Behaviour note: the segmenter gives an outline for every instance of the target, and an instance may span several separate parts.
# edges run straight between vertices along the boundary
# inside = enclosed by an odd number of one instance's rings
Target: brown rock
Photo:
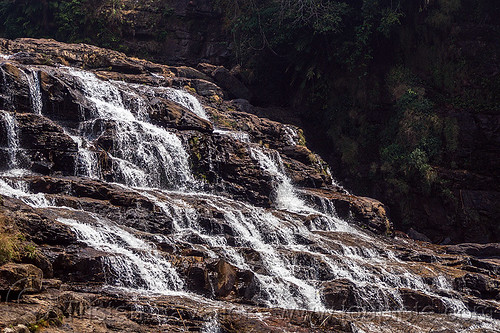
[[[66,317],[79,316],[83,316],[87,310],[90,306],[89,302],[82,297],[70,292],[66,292],[59,296],[58,300],[59,306],[63,313]]]
[[[149,111],[150,116],[153,121],[162,126],[169,128],[176,128],[182,130],[197,130],[201,132],[213,132],[213,125],[208,121],[199,117],[180,105],[171,101],[164,99],[156,98],[151,101]]]
[[[0,291],[10,293],[27,293],[40,292],[42,288],[42,282],[43,274],[41,269],[29,264],[21,264],[9,263],[0,267]]]
[[[442,313],[446,311],[446,307],[442,301],[438,298],[425,294],[419,291],[403,288],[401,288],[400,291],[401,295],[405,309],[410,311],[421,312],[431,312]]]
[[[236,278],[236,271],[234,267],[228,263],[222,260],[220,260],[216,265],[216,273],[217,273],[215,289],[214,291],[217,297],[225,297],[229,295],[233,290],[235,286]]]
[[[324,301],[326,306],[330,309],[337,310],[349,310],[356,306],[356,301],[354,291],[355,286],[350,282],[346,280],[334,280],[332,281],[324,282],[321,289],[322,297]]]

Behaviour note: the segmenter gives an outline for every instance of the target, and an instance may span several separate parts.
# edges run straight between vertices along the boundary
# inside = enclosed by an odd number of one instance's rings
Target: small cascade
[[[42,114],[43,104],[40,86],[39,73],[33,69],[29,69],[25,74],[28,82],[32,107],[34,113],[40,115]]]
[[[285,143],[290,146],[298,145],[300,142],[300,137],[298,132],[295,127],[293,127],[289,125],[284,125],[283,128],[285,132],[284,139]]]
[[[72,219],[58,218],[58,221],[71,227],[80,241],[95,249],[108,253],[110,256],[104,258],[104,263],[109,269],[108,283],[120,287],[151,292],[157,294],[172,294],[172,292],[181,291],[184,284],[169,262],[163,257],[148,243],[120,227],[110,222],[105,222],[94,216],[95,224],[83,223]]]
[[[19,199],[31,206],[37,208],[47,208],[53,204],[48,200],[44,194],[40,193],[34,194],[29,191],[29,185],[24,181],[10,178],[15,175],[17,176],[16,172],[11,172],[1,175],[5,177],[4,179],[0,178],[0,195]]]
[[[269,306],[295,309],[324,310],[321,299],[314,282],[312,284],[295,276],[291,267],[291,263],[282,256],[280,249],[295,245],[294,234],[303,232],[308,233],[304,226],[296,225],[297,230],[283,227],[283,221],[263,209],[239,202],[220,196],[197,193],[191,196],[204,199],[203,203],[216,210],[224,213],[224,222],[235,232],[236,246],[229,245],[226,238],[222,235],[207,235],[203,228],[199,223],[199,214],[195,208],[185,201],[181,200],[171,201],[166,197],[156,197],[157,194],[140,192],[149,198],[166,213],[173,216],[175,233],[173,237],[178,240],[195,235],[201,238],[208,245],[208,249],[221,249],[214,256],[224,258],[239,268],[253,271],[259,281],[263,293],[260,300]],[[238,250],[238,248],[249,248],[260,254],[266,273],[257,273]]]
[[[207,321],[206,321],[201,331],[203,333],[220,333],[221,331],[221,329],[216,315],[214,315]]]
[[[73,140],[78,146],[78,152],[77,163],[75,172],[75,176],[83,176],[95,179],[102,179],[102,174],[99,166],[99,162],[98,158],[97,153],[90,149],[89,148],[90,145],[88,140],[80,136],[72,135],[67,133]]]
[[[7,150],[9,159],[8,163],[8,167],[12,169],[18,167],[18,161],[17,156],[19,148],[19,141],[17,131],[17,126],[16,121],[14,115],[6,111],[0,111],[3,121],[5,128],[7,140]]]
[[[114,124],[113,149],[107,153],[112,162],[115,180],[131,186],[142,187],[171,187],[194,186],[195,182],[189,167],[188,156],[176,134],[147,122],[147,113],[139,96],[135,96],[135,107],[127,107],[125,103],[119,88],[120,83],[107,82],[100,80],[91,73],[70,69],[69,71],[80,83],[88,99],[96,105],[92,119],[88,120],[78,135],[82,137],[80,144],[90,140],[92,132],[97,121],[105,120]],[[85,172],[95,177],[102,173],[98,170],[92,170],[93,166],[99,165],[96,154],[85,152],[79,156]]]
[[[240,131],[232,131],[219,129],[215,128],[217,129],[214,129],[214,133],[230,137],[238,141],[246,143],[250,143],[250,137],[248,133]]]
[[[252,158],[258,161],[262,169],[270,173],[274,177],[277,184],[275,184],[275,196],[274,201],[276,208],[286,210],[297,212],[311,211],[310,207],[307,207],[304,201],[299,198],[294,187],[291,182],[290,178],[286,175],[279,152],[271,152],[267,154],[261,148],[251,147],[250,150]]]
[[[210,120],[209,119],[203,107],[197,98],[183,90],[176,89],[170,88],[166,88],[166,93],[169,98],[173,101],[183,106],[201,118],[206,120]]]

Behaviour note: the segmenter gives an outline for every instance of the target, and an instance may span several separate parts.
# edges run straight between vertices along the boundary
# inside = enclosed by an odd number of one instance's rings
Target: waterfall
[[[41,91],[40,86],[39,75],[37,71],[30,69],[25,73],[28,82],[32,107],[34,113],[40,115],[42,114],[43,105]]]
[[[285,133],[284,138],[285,143],[290,146],[298,145],[300,140],[300,137],[298,132],[295,127],[293,127],[289,125],[284,125],[283,128]]]
[[[170,88],[166,88],[166,93],[169,98],[173,101],[181,105],[190,110],[195,114],[201,118],[207,120],[209,120],[203,107],[199,101],[192,95],[183,90],[176,89]]]
[[[13,168],[17,167],[18,162],[17,157],[19,146],[19,141],[17,131],[17,126],[16,121],[14,115],[8,112],[4,111],[0,111],[0,113],[2,116],[6,134],[7,142],[7,150],[9,158],[8,165],[9,168]]]
[[[156,251],[154,247],[120,227],[110,222],[105,222],[94,216],[96,225],[80,222],[73,219],[58,218],[58,221],[71,227],[77,235],[78,239],[93,248],[111,254],[104,259],[104,264],[112,270],[108,279],[108,283],[121,287],[137,290],[142,290],[158,294],[170,294],[183,289],[183,283],[170,263]]]
[[[434,297],[440,297],[455,313],[466,313],[466,306],[460,300],[439,296],[436,291],[451,292],[451,286],[445,278],[438,275],[431,284],[413,272],[411,265],[397,259],[385,243],[353,227],[336,216],[332,203],[325,199],[321,201],[320,211],[308,205],[300,196],[286,172],[280,154],[251,143],[248,133],[215,129],[216,134],[229,136],[243,143],[248,147],[251,157],[273,180],[274,189],[273,198],[274,209],[266,209],[229,198],[225,193],[206,193],[196,182],[190,168],[189,156],[176,132],[150,123],[146,100],[136,92],[149,87],[120,82],[99,80],[94,74],[79,69],[61,69],[71,76],[91,106],[89,114],[77,128],[65,128],[66,133],[78,144],[78,164],[76,175],[120,183],[125,190],[134,192],[150,200],[158,210],[172,219],[172,233],[167,235],[156,235],[172,245],[189,244],[192,238],[199,240],[197,244],[211,259],[223,259],[239,269],[250,271],[255,278],[260,292],[253,300],[271,307],[324,311],[327,307],[319,291],[322,284],[334,280],[345,280],[352,284],[357,308],[369,310],[404,310],[400,288],[412,289]],[[96,212],[80,211],[71,218],[59,217],[58,221],[70,227],[81,242],[104,253],[103,262],[108,271],[107,284],[148,294],[175,294],[186,290],[185,283],[168,258],[147,241],[149,236],[131,228],[126,228]],[[0,194],[22,200],[33,207],[50,209],[54,213],[70,211],[69,207],[60,207],[43,195],[30,193],[26,182],[15,180],[7,175],[0,175]],[[17,167],[17,155],[19,148],[16,121],[11,113],[2,110],[1,114],[7,135],[9,169]],[[156,89],[203,119],[208,119],[202,105],[196,98],[185,91],[168,88]],[[39,93],[38,73],[32,70],[30,85],[34,112],[42,111],[42,106],[37,104]],[[212,213],[209,217],[230,231],[209,231],[202,223],[208,211]],[[291,145],[298,143],[299,135],[293,127],[285,127],[285,141]],[[99,137],[111,128],[112,146],[105,149],[99,146]],[[213,318],[205,327],[206,332],[217,332],[217,322]],[[110,162],[110,170],[104,170],[99,159],[104,157]],[[256,259],[249,259],[248,253],[255,254]]]
[[[201,332],[204,333],[220,333],[221,331],[219,323],[216,315],[214,315],[207,321],[206,321],[204,326],[203,327]]]
[[[81,136],[80,144],[91,139],[88,133],[92,133],[97,121],[104,120],[113,122],[114,127],[113,148],[107,154],[112,162],[115,180],[131,186],[142,187],[172,187],[195,186],[195,182],[190,170],[187,154],[180,140],[176,134],[147,122],[147,113],[139,96],[135,96],[137,108],[133,109],[126,107],[118,83],[101,81],[92,73],[72,69],[68,72],[79,81],[86,96],[96,106],[91,119],[87,121],[77,136]],[[97,154],[87,151],[79,156],[85,171],[95,177],[103,171],[95,170],[94,166],[98,165]]]
[[[285,173],[280,155],[276,152],[267,154],[260,148],[252,147],[250,150],[252,158],[258,161],[262,169],[270,173],[274,178],[277,184],[275,184],[275,204],[277,208],[296,212],[311,211],[310,207],[307,207],[303,200],[299,198],[294,187],[291,182],[290,178]]]
[[[214,128],[214,133],[230,137],[238,141],[240,141],[246,143],[250,143],[250,137],[248,133],[240,131],[233,131],[218,129],[219,128]]]

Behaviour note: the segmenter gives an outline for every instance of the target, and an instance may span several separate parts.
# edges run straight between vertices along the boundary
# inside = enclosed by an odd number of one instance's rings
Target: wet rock
[[[405,308],[411,311],[420,312],[431,312],[442,313],[447,310],[445,305],[439,298],[428,295],[418,291],[404,288],[401,288],[400,291],[403,302]]]
[[[354,292],[355,287],[352,283],[347,280],[334,280],[332,281],[324,282],[321,289],[322,297],[324,301],[327,308],[334,310],[339,310],[348,311],[353,309],[357,305]]]
[[[216,282],[214,288],[215,295],[218,297],[225,297],[229,295],[233,290],[235,286],[236,278],[236,269],[231,265],[224,261],[220,260],[215,266],[216,278]]]
[[[3,82],[0,86],[0,109],[9,111],[26,112],[31,112],[31,104],[29,86],[27,79],[26,73],[11,63],[7,62],[0,62],[0,82]]]
[[[76,235],[65,225],[48,217],[43,213],[15,199],[5,198],[3,200],[3,204],[9,217],[11,217],[22,232],[30,236],[31,240],[38,244],[61,245],[66,245],[76,242]]]
[[[63,81],[64,75],[51,69],[45,69],[40,72],[40,86],[44,107],[42,113],[54,121],[62,122],[76,128],[80,120],[89,118],[93,106],[88,103],[79,89],[76,89]],[[74,81],[68,77],[67,82]]]
[[[410,228],[407,232],[407,234],[410,238],[415,240],[427,242],[431,242],[431,240],[425,235],[417,231],[412,228]]]
[[[72,246],[55,257],[53,264],[54,274],[65,281],[82,282],[105,282],[108,273],[104,268],[103,262],[109,254],[86,247],[80,248]]]
[[[463,277],[455,278],[453,284],[454,289],[485,299],[489,299],[500,300],[500,280],[489,277],[485,275],[479,274],[474,274],[467,273]]]
[[[88,301],[82,297],[70,292],[66,292],[59,296],[58,300],[60,309],[61,309],[64,316],[68,317],[77,316],[81,316],[85,315],[85,312],[89,309],[90,305]]]
[[[300,190],[306,197],[310,201],[317,205],[320,210],[323,208],[322,200],[327,200],[333,205],[336,215],[342,219],[349,220],[361,226],[361,228],[369,230],[378,234],[391,235],[394,233],[393,226],[389,219],[385,205],[375,199],[364,197],[359,197],[338,192],[307,188]]]
[[[213,128],[210,122],[200,118],[188,110],[178,104],[165,99],[155,98],[150,102],[149,114],[152,120],[162,126],[169,128],[175,128],[181,130],[197,130],[201,132],[212,132]]]
[[[483,244],[469,243],[461,243],[463,244],[451,245],[445,247],[447,253],[454,254],[463,254],[480,258],[491,257],[500,258],[500,244],[498,243]]]
[[[46,118],[31,114],[16,114],[16,119],[19,130],[19,146],[24,149],[24,153],[29,156],[30,169],[43,174],[47,174],[57,172],[68,175],[74,174],[75,170],[75,160],[78,149],[77,145],[68,135],[64,133],[63,129]]]
[[[42,281],[43,275],[42,270],[33,265],[27,264],[22,264],[8,263],[0,267],[0,292],[5,293],[25,293],[40,292],[42,289]]]

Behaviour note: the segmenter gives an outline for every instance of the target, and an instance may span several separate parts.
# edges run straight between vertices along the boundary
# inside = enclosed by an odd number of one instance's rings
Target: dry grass
[[[19,257],[20,240],[17,233],[11,230],[12,225],[9,220],[4,214],[0,213],[0,265],[1,265],[12,260],[18,259]]]

